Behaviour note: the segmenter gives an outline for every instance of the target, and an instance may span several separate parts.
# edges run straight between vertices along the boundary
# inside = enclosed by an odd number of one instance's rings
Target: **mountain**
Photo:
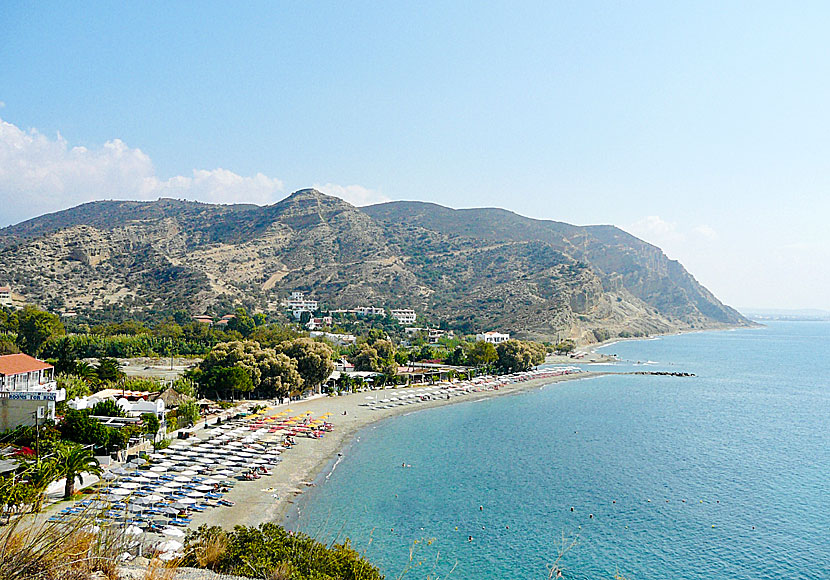
[[[661,250],[612,226],[579,227],[559,222],[530,219],[502,209],[456,210],[429,203],[393,202],[360,208],[307,188],[271,206],[208,204],[169,199],[151,202],[97,201],[0,229],[0,266],[13,290],[44,307],[92,312],[113,317],[153,318],[179,308],[198,313],[227,310],[235,301],[268,311],[279,311],[279,301],[292,290],[303,290],[329,308],[349,308],[364,305],[412,308],[429,319],[467,332],[496,329],[527,337],[571,336],[587,340],[623,335],[750,324],[742,315],[720,302],[677,262],[668,259]]]

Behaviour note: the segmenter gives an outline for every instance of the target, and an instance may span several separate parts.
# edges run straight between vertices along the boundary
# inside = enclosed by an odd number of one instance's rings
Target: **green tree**
[[[239,332],[243,337],[247,337],[255,330],[256,326],[255,322],[248,314],[247,310],[243,307],[237,307],[234,312],[234,318],[230,319],[227,325],[227,330]]]
[[[355,353],[350,357],[350,361],[355,367],[355,371],[369,371],[378,372],[381,367],[380,360],[377,350],[368,344],[366,343],[360,345]]]
[[[573,340],[567,339],[558,343],[554,346],[554,350],[558,353],[563,354],[569,354],[575,350],[576,346]]]
[[[36,357],[44,343],[51,337],[65,334],[65,329],[58,316],[51,313],[39,310],[31,306],[26,306],[18,315],[17,346],[24,352]]]
[[[464,364],[466,360],[462,346],[457,346],[445,360],[446,364],[456,366],[460,366]]]
[[[228,368],[237,367],[246,371],[251,379],[251,389],[257,387],[261,380],[261,370],[258,364],[256,354],[262,350],[258,342],[252,341],[234,341],[216,344],[199,365],[199,370],[203,373],[198,380],[204,380],[212,368]]]
[[[522,372],[527,370],[532,366],[534,358],[534,353],[528,345],[518,340],[511,339],[497,345],[496,350],[498,358],[496,364],[501,372],[506,373]]]
[[[279,347],[279,351],[296,361],[296,368],[305,386],[312,387],[319,387],[334,372],[333,349],[324,343],[314,341],[309,338],[299,338],[290,342],[284,343]]]
[[[155,413],[145,413],[141,415],[141,419],[143,424],[143,432],[154,437],[158,432],[161,426],[161,423],[158,417]]]
[[[98,359],[98,364],[95,370],[100,382],[116,382],[122,379],[126,376],[116,358],[103,357]]]
[[[86,445],[91,445],[105,452],[111,452],[117,450],[123,444],[123,438],[116,429],[104,425],[95,419],[91,418],[89,409],[83,410],[71,410],[67,411],[59,427],[60,432],[63,439]]]
[[[20,349],[13,342],[5,338],[0,340],[0,355],[16,354],[20,353]]]
[[[105,399],[107,400],[100,401],[93,406],[90,414],[93,416],[104,417],[102,416],[111,417],[124,417],[127,415],[120,406],[112,399]]]
[[[100,380],[96,371],[95,367],[84,361],[79,361],[75,364],[74,375],[79,377],[83,381],[90,387],[97,387],[100,382]]]
[[[92,450],[79,444],[68,443],[62,445],[57,448],[57,461],[58,471],[62,477],[66,478],[64,494],[64,499],[70,499],[74,492],[75,481],[77,477],[79,483],[83,485],[83,473],[87,473],[93,475],[101,475],[102,471],[99,462],[94,456]]]
[[[244,368],[238,367],[212,367],[210,370],[202,374],[197,382],[201,385],[199,391],[202,396],[213,395],[213,398],[219,398],[220,394],[225,398],[236,391],[247,392],[253,390],[253,386],[250,374]]]
[[[176,415],[179,428],[188,427],[196,423],[200,418],[200,409],[198,404],[194,401],[189,401],[179,405],[176,409]]]
[[[498,355],[496,349],[493,344],[482,341],[478,341],[467,351],[467,359],[470,365],[475,366],[488,366],[492,364],[498,359]]]
[[[69,337],[64,336],[55,341],[54,350],[57,356],[54,365],[55,369],[55,373],[72,373],[75,368],[75,351],[73,343]]]
[[[256,390],[260,396],[269,397],[284,397],[302,386],[303,380],[297,369],[297,361],[285,354],[272,349],[263,349],[256,354],[257,362],[261,376],[261,381]]]

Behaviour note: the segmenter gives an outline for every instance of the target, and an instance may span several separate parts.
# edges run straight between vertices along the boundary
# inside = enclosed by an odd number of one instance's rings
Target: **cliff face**
[[[0,265],[6,282],[31,301],[49,307],[82,310],[112,309],[115,315],[147,318],[179,308],[201,313],[238,300],[271,311],[288,292],[301,288],[330,308],[370,305],[413,308],[432,319],[469,331],[499,328],[521,336],[544,337],[570,335],[589,339],[604,332],[657,332],[748,323],[737,312],[721,303],[678,264],[656,248],[612,226],[578,227],[557,222],[533,220],[500,209],[454,210],[431,204],[398,201],[359,209],[313,190],[301,190],[273,206],[215,205],[164,199],[153,202],[93,202],[0,230]]]

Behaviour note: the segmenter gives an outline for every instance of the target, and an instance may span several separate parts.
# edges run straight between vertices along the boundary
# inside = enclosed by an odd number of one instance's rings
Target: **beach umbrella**
[[[127,488],[120,487],[115,489],[110,492],[112,495],[121,496],[128,495],[133,492],[129,489],[125,489]]]
[[[167,486],[160,486],[156,488],[156,492],[167,494],[172,493],[176,490],[175,489]]]
[[[117,479],[118,477],[117,475],[111,472],[107,471],[106,471],[101,475],[102,479],[110,481]]]
[[[175,476],[172,481],[186,483],[184,482],[189,482],[193,479],[189,476],[179,475],[180,476]]]
[[[132,490],[138,489],[141,485],[139,483],[131,482],[121,482],[120,487],[125,489]]]
[[[126,528],[125,533],[125,534],[130,535],[136,535],[134,536],[140,535],[144,533],[140,528],[134,525],[131,525]]]
[[[162,473],[168,471],[168,466],[162,465],[156,465],[152,467],[151,467],[149,471],[157,473]]]
[[[204,492],[208,492],[213,490],[213,486],[211,485],[199,485],[195,488],[197,491]]]
[[[181,476],[190,477],[197,476],[199,472],[191,470],[185,470],[187,471],[182,472]]]
[[[220,481],[216,479],[212,478],[209,478],[202,481],[203,486],[213,485],[216,484],[220,483]]]
[[[201,498],[205,496],[205,494],[201,492],[197,491],[191,491],[186,495],[190,498]]]

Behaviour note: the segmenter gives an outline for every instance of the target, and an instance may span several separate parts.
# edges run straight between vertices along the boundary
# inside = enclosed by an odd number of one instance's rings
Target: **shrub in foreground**
[[[233,531],[228,532],[219,527],[202,526],[188,537],[185,558],[181,565],[209,568],[217,572],[256,578],[278,577],[287,580],[383,580],[379,570],[367,561],[351,547],[348,540],[341,544],[336,543],[328,546],[304,534],[290,533],[276,524],[266,523],[256,527],[236,526]]]

